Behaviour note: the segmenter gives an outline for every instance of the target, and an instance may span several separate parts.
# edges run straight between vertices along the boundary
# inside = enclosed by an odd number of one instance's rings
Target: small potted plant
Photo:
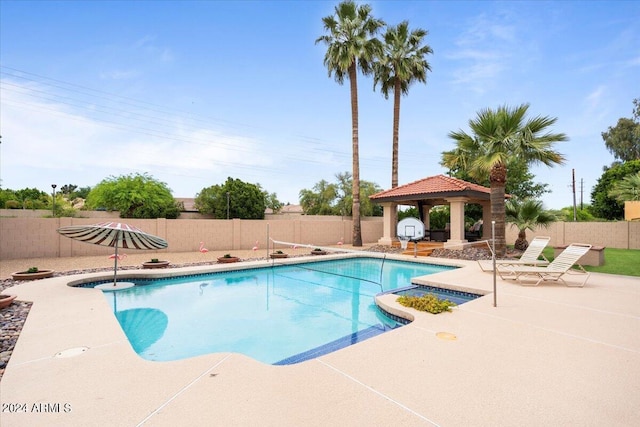
[[[270,254],[271,259],[286,258],[288,257],[288,254],[280,250],[278,250]]]
[[[164,268],[168,266],[169,265],[169,261],[164,260],[160,260],[157,258],[153,258],[149,261],[145,262],[143,262],[143,268],[151,269],[154,268]]]
[[[221,257],[218,257],[217,259],[219,263],[231,263],[239,261],[239,258],[231,255],[232,254],[226,254]]]
[[[328,253],[324,250],[320,248],[316,248],[311,251],[312,256],[313,255],[324,255]]]
[[[28,270],[20,272],[12,273],[12,278],[15,280],[34,280],[38,279],[47,278],[53,276],[54,270],[41,270],[36,267],[30,267]]]

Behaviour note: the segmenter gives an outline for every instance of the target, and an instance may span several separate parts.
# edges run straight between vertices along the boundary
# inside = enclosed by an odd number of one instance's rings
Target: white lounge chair
[[[524,284],[522,281],[528,278],[538,279],[534,286],[544,281],[562,281],[565,285],[583,287],[587,280],[590,274],[576,262],[591,249],[591,245],[575,243],[570,245],[564,250],[546,267],[530,266],[502,266],[496,269],[502,279],[516,279],[519,283]],[[570,284],[564,281],[563,276],[571,272],[571,268],[576,264],[579,269],[578,273],[582,273],[586,276],[580,284],[574,285]]]
[[[507,260],[496,260],[496,266],[544,266],[550,263],[549,262],[542,253],[544,249],[547,245],[550,239],[548,236],[536,236],[531,242],[519,259]],[[493,261],[489,260],[478,260],[478,264],[483,271],[493,271]],[[537,259],[542,256],[543,260]]]

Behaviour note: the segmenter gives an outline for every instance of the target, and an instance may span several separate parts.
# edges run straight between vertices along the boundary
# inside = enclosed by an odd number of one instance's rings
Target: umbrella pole
[[[116,238],[115,248],[114,267],[113,285],[115,288],[116,284],[117,265],[118,263],[118,249],[119,235],[117,239]]]

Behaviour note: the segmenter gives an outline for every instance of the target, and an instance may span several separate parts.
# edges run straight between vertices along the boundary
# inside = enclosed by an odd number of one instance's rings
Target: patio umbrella
[[[119,247],[128,249],[155,250],[167,248],[168,244],[163,238],[148,234],[136,227],[127,224],[115,222],[105,222],[97,224],[62,227],[56,230],[63,236],[84,242],[115,248],[114,267],[114,286],[116,286],[116,278],[118,258],[118,251]]]

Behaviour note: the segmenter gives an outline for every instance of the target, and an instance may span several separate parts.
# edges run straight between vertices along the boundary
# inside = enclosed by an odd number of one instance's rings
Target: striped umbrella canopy
[[[115,248],[114,267],[114,287],[116,283],[116,279],[118,256],[118,248],[152,250],[164,249],[168,247],[168,243],[162,238],[149,234],[134,226],[122,223],[114,222],[105,222],[97,224],[62,227],[56,230],[62,235],[83,242]]]

